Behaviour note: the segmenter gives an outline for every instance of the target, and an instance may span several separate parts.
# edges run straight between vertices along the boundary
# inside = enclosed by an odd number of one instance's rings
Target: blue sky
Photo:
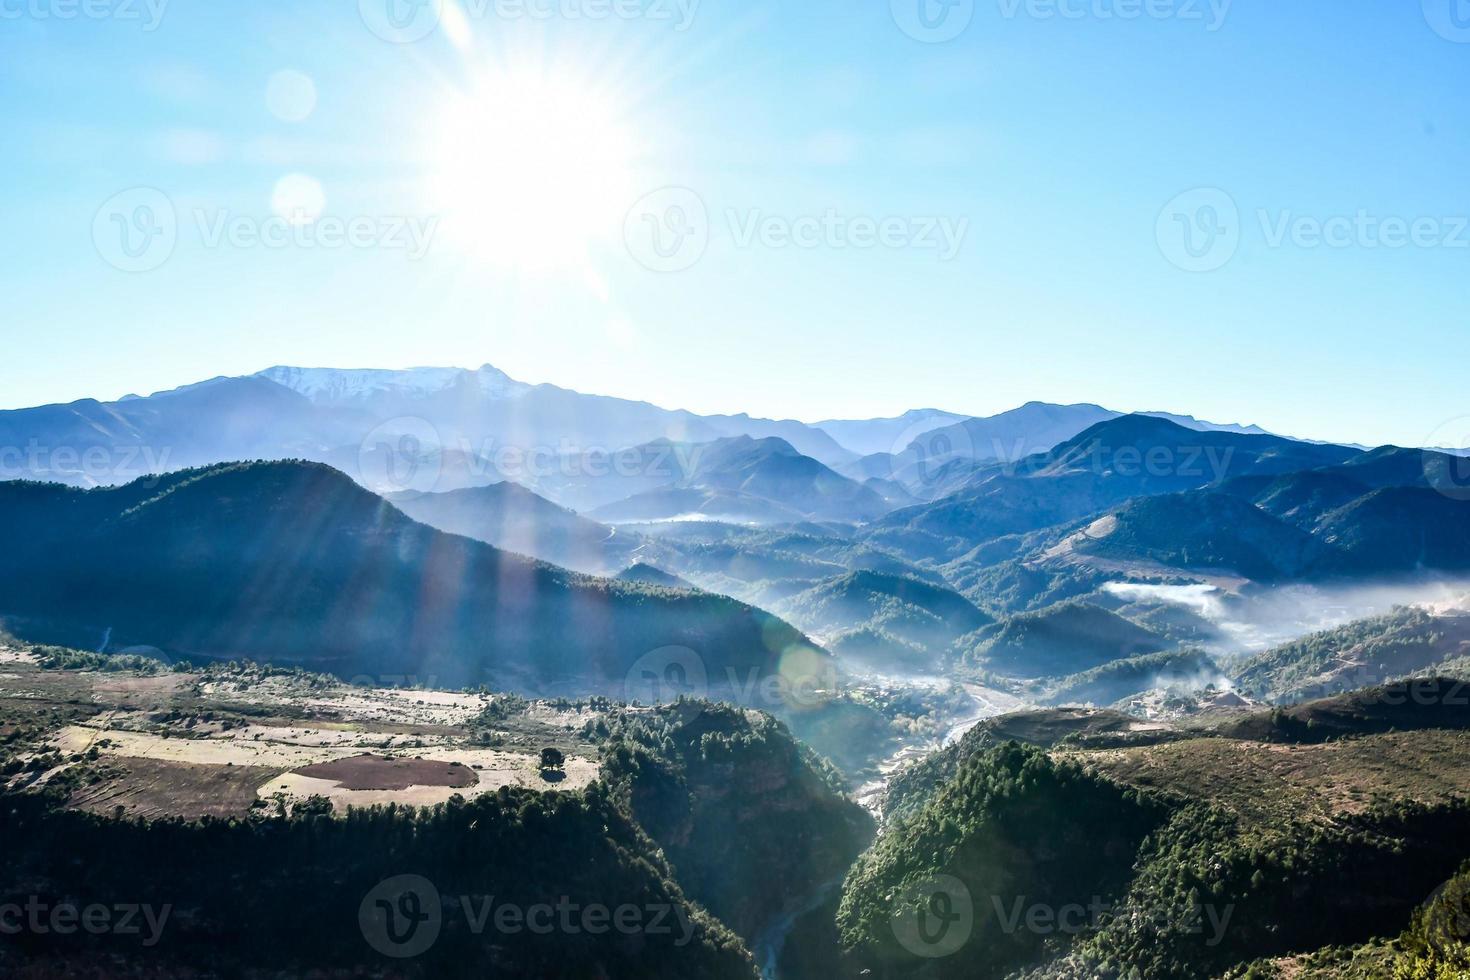
[[[1123,410],[1174,410],[1316,438],[1420,444],[1462,422],[1470,320],[1470,13],[1444,3],[1216,0],[933,0],[466,0],[401,22],[433,33],[407,44],[384,40],[386,0],[327,4],[112,0],[0,0],[0,207],[9,230],[0,247],[5,363],[0,408],[147,391],[278,364],[355,367],[493,363],[516,377],[698,410],[804,418],[887,416],[918,405],[986,415],[1032,399],[1097,402]],[[950,41],[935,42],[914,16],[922,2]]]

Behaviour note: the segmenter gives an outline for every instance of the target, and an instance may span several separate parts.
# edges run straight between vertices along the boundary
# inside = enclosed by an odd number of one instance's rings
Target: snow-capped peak
[[[515,398],[531,387],[514,380],[488,363],[476,370],[453,368],[421,367],[401,370],[310,368],[279,366],[260,372],[258,376],[282,385],[319,403],[361,400],[384,394],[413,397],[430,395],[463,384],[474,384],[484,396],[491,398]]]

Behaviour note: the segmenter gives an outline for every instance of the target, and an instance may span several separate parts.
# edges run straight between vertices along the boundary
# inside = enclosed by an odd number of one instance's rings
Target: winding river
[[[880,777],[861,786],[853,794],[857,802],[876,814],[887,780],[902,766],[955,743],[983,720],[1026,708],[1025,702],[1008,694],[978,685],[966,683],[961,685],[971,700],[971,710],[959,717],[946,731],[941,739],[905,745],[879,765]],[[761,969],[762,980],[780,980],[779,959],[787,939],[798,918],[822,905],[841,885],[845,875],[824,883],[810,895],[784,912],[759,935],[753,945],[752,952]]]

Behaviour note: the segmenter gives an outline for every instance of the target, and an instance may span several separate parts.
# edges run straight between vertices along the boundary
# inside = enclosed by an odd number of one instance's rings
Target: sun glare
[[[432,208],[440,215],[442,232],[467,253],[519,271],[585,267],[593,244],[616,233],[629,204],[634,138],[615,106],[596,86],[569,78],[553,79],[535,71],[500,74],[481,81],[473,91],[449,95],[435,129],[428,188]]]

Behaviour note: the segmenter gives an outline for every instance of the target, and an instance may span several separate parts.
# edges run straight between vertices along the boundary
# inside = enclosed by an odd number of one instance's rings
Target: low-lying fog
[[[1456,611],[1470,613],[1470,577],[1333,586],[1296,584],[1276,587],[1253,586],[1238,594],[1208,584],[1158,585],[1118,582],[1107,584],[1104,591],[1129,604],[1166,604],[1185,608],[1216,628],[1216,642],[1193,643],[1219,658],[1245,657],[1318,632],[1393,611],[1395,607],[1418,606],[1440,615]],[[1004,691],[966,681],[958,686],[965,696],[965,707],[955,707],[943,736],[930,745],[907,744],[881,768],[886,771],[937,746],[950,744],[983,719],[1027,708],[1029,698],[1042,692]],[[922,690],[936,692],[954,687],[955,678],[845,663],[844,672],[850,681],[891,690]],[[1187,676],[1174,669],[1155,679],[1146,687],[1179,691],[1201,691],[1208,687],[1224,693],[1234,689],[1228,667],[1222,659],[1223,671],[1207,670]],[[884,780],[879,779],[864,789],[881,788]]]
[[[1470,609],[1470,579],[1440,579],[1337,586],[1296,584],[1276,587],[1255,587],[1236,595],[1206,584],[1172,586],[1114,582],[1104,587],[1106,591],[1129,602],[1160,602],[1184,606],[1219,628],[1223,641],[1206,647],[1221,654],[1247,654],[1262,651],[1310,634],[1388,612],[1398,606],[1420,606],[1437,613]]]

